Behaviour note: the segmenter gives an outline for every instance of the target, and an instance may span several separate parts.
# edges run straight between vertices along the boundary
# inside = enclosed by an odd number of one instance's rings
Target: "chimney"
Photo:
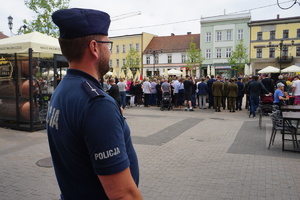
[[[175,36],[175,34],[173,33],[171,33],[171,36]]]
[[[277,19],[280,19],[280,14],[277,14]]]
[[[191,32],[187,32],[187,35],[191,35]]]

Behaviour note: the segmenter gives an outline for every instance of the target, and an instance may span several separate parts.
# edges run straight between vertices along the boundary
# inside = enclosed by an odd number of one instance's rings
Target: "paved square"
[[[291,152],[281,152],[281,134],[277,134],[274,145],[269,151],[267,147],[271,130],[271,122],[268,117],[264,117],[262,130],[258,126],[258,119],[249,118],[245,110],[234,113],[224,110],[219,114],[210,109],[203,110],[197,109],[193,112],[176,109],[169,111],[161,111],[156,107],[145,108],[141,107],[136,107],[125,110],[125,116],[131,128],[133,141],[138,155],[140,167],[140,189],[145,200],[182,200],[255,199],[300,199],[300,154]],[[36,163],[40,160],[50,156],[46,132],[45,130],[32,133],[0,128],[0,199],[7,200],[40,200],[59,199],[59,191],[54,173],[53,168],[39,167]]]

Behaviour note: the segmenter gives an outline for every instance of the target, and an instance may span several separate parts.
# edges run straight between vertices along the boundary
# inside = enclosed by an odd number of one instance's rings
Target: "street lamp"
[[[280,73],[281,73],[282,68],[282,64],[283,60],[287,60],[288,63],[289,59],[288,61],[288,55],[286,55],[286,59],[282,59],[282,54],[283,48],[288,48],[290,46],[294,46],[294,40],[291,41],[291,44],[286,43],[285,45],[283,42],[283,41],[282,39],[278,45],[272,45],[271,41],[267,47],[279,47],[280,52],[279,53],[279,57],[277,59],[279,63]],[[293,58],[292,56],[290,61],[292,62]]]
[[[8,25],[12,36],[15,35],[20,35],[20,33],[23,27],[24,31],[25,31],[27,27],[25,24],[19,28],[18,32],[19,33],[15,34],[12,32],[13,24],[13,18],[14,17],[10,16],[8,18]]]
[[[153,52],[150,48],[150,53],[152,53],[153,57],[153,77],[155,74],[155,68],[156,60],[156,56],[160,54],[158,53],[162,53],[163,52],[162,48],[161,50],[153,50]]]

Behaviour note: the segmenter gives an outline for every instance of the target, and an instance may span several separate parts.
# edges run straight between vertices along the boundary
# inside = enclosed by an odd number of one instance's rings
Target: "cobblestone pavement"
[[[169,111],[161,111],[156,107],[145,108],[141,107],[136,107],[125,110],[125,116],[131,128],[133,141],[138,155],[140,166],[140,189],[145,200],[185,200],[254,199],[280,199],[284,200],[293,199],[300,199],[300,153],[281,152],[281,134],[277,135],[274,145],[268,151],[267,146],[271,130],[271,122],[268,117],[264,117],[262,130],[258,128],[258,119],[249,118],[245,110],[231,113],[223,109],[221,113],[216,113],[211,109],[202,110],[198,109],[192,112],[176,109]],[[50,156],[47,140],[46,131],[26,132],[0,128],[0,200],[40,200],[59,199],[59,190],[52,167],[39,167],[37,162]]]

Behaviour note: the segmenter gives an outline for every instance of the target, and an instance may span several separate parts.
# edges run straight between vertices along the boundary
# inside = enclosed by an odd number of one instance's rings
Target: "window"
[[[123,66],[122,64],[123,68],[126,64],[126,61],[127,60],[123,59]]]
[[[206,32],[206,42],[211,42],[211,32]]]
[[[119,67],[119,59],[116,59],[116,67]]]
[[[232,49],[230,48],[226,48],[226,58],[230,58],[231,57]]]
[[[139,43],[136,43],[136,51],[139,52],[140,51],[140,47]]]
[[[119,45],[116,45],[116,53],[119,53]]]
[[[233,31],[229,30],[227,32],[227,40],[232,40],[232,32]]]
[[[275,38],[275,31],[270,31],[270,40],[274,40]]]
[[[300,47],[296,47],[296,55],[297,57],[300,56]]]
[[[262,50],[263,49],[259,48],[255,51],[257,51],[257,56],[255,57],[259,58],[262,58]]]
[[[284,46],[282,49],[282,57],[287,57],[288,55],[288,47]]]
[[[240,40],[244,39],[243,29],[239,29],[238,32],[238,40]]]
[[[181,55],[181,59],[182,63],[186,63],[186,55]]]
[[[158,56],[156,54],[155,56],[155,64],[158,64],[159,62]]]
[[[109,63],[109,67],[112,67],[112,60],[110,60]]]
[[[147,56],[146,59],[146,64],[150,64],[150,56]]]
[[[257,32],[257,40],[262,40],[262,32]]]
[[[217,31],[217,35],[216,33],[217,36],[216,41],[221,41],[222,39],[222,32],[221,31]]]
[[[296,33],[297,36],[295,37],[300,38],[300,29],[297,29],[297,35]]]
[[[211,49],[206,49],[206,59],[210,59],[211,57]]]
[[[217,49],[216,50],[216,56],[217,58],[221,58],[221,49],[219,48]]]
[[[289,38],[289,30],[283,30],[283,38]]]
[[[126,51],[126,45],[122,45],[122,52],[125,53]]]
[[[172,55],[168,55],[168,63],[171,64],[172,62]]]
[[[134,47],[133,46],[132,44],[129,44],[129,48],[130,50]]]
[[[269,48],[269,58],[275,58],[275,48]]]

